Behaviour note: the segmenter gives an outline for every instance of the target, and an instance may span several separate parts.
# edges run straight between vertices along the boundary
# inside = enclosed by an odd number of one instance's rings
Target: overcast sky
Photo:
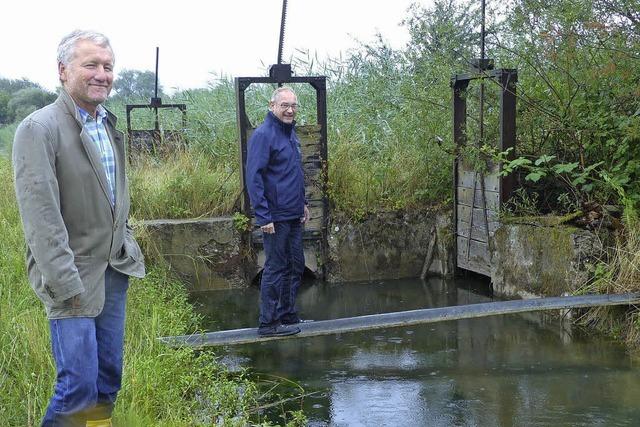
[[[277,62],[277,54],[282,0],[179,0],[175,1],[127,0],[109,0],[95,3],[46,0],[5,0],[1,7],[3,20],[0,29],[0,77],[15,79],[25,77],[53,91],[57,85],[56,50],[60,39],[75,28],[93,29],[105,33],[110,39],[116,55],[116,75],[120,69],[155,70],[155,47],[160,47],[159,80],[164,89],[204,87],[214,77],[213,73],[233,76],[265,76],[267,66]],[[402,47],[408,40],[407,30],[399,24],[407,15],[407,9],[413,3],[430,4],[430,0],[289,0],[284,52],[285,63],[296,49],[304,49],[323,58],[328,55],[334,57],[357,46],[357,41],[370,42],[378,31],[394,48]]]

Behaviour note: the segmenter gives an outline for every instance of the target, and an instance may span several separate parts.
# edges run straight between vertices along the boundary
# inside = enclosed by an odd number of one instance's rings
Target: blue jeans
[[[297,312],[295,302],[305,265],[302,239],[303,225],[298,218],[290,221],[274,222],[275,234],[263,233],[263,244],[266,258],[261,281],[259,326],[268,326],[275,325],[282,321],[291,321],[297,318]]]
[[[42,427],[66,427],[85,426],[86,420],[110,418],[117,394],[121,386],[125,317],[126,295],[128,287],[128,277],[108,267],[105,274],[105,303],[102,311],[96,318],[78,317],[50,320],[52,350],[57,370],[57,379],[54,392],[42,422]]]

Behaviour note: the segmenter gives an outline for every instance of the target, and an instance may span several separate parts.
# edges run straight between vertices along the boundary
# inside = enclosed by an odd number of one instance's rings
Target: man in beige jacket
[[[58,48],[58,73],[63,88],[55,102],[31,114],[18,127],[14,140],[13,153],[16,193],[27,245],[28,280],[45,308],[50,324],[52,352],[56,364],[57,376],[54,392],[42,422],[42,426],[111,426],[110,417],[121,382],[126,296],[129,276],[145,277],[142,254],[127,223],[130,202],[125,171],[125,150],[123,134],[115,129],[116,118],[102,106],[112,88],[114,57],[109,41],[103,34],[87,31],[74,31],[63,39]]]

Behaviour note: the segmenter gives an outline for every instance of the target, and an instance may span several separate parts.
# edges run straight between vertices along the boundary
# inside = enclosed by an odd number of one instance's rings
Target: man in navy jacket
[[[303,225],[310,218],[305,198],[304,177],[302,168],[300,144],[295,131],[295,118],[298,108],[297,97],[290,87],[280,87],[274,91],[269,104],[269,111],[264,121],[254,132],[248,142],[248,152],[246,170],[246,182],[250,200],[255,212],[256,222],[263,232],[263,242],[266,258],[261,283],[259,327],[258,332],[261,336],[278,336],[295,334],[301,331],[295,325],[302,322],[295,307],[295,301],[305,264],[302,243]]]

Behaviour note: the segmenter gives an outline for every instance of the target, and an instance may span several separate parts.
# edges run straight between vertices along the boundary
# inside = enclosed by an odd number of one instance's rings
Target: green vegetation
[[[471,83],[468,98],[468,146],[456,148],[452,142],[450,76],[469,71],[471,60],[478,56],[479,1],[436,0],[431,8],[412,6],[404,22],[412,39],[404,49],[391,49],[383,39],[361,46],[343,58],[322,62],[301,51],[292,61],[296,75],[326,75],[329,79],[328,95],[329,195],[334,210],[357,219],[371,212],[445,204],[449,201],[453,159],[458,154],[467,161],[503,160],[505,173],[515,173],[520,189],[511,203],[514,212],[529,215],[554,213],[567,218],[587,204],[621,206],[624,227],[610,261],[594,268],[595,278],[589,289],[604,292],[639,291],[640,210],[640,57],[640,6],[637,0],[516,0],[503,7],[500,2],[488,2],[487,52],[499,68],[518,69],[518,140],[515,152],[497,152],[497,87],[487,79],[487,107],[484,139],[478,139],[478,81]],[[147,279],[131,284],[125,382],[116,417],[130,425],[192,425],[205,420],[242,425],[259,403],[255,385],[242,374],[232,375],[221,368],[212,355],[162,348],[155,343],[156,336],[194,332],[199,324],[180,287],[167,278],[162,265],[156,265]],[[185,141],[174,152],[132,157],[129,173],[135,218],[181,218],[235,213],[240,192],[237,130],[233,80],[222,76],[205,89],[189,90],[162,97],[165,103],[187,103],[189,124],[183,130],[179,113],[162,111],[162,128],[183,131]],[[0,425],[37,424],[52,384],[53,368],[48,349],[47,326],[43,313],[27,284],[22,249],[24,245],[11,186],[0,188],[0,352],[0,391],[0,417]],[[49,101],[52,95],[30,82],[0,79],[0,154],[8,152],[17,121]],[[115,86],[120,93],[109,100],[109,107],[120,117],[119,128],[126,127],[124,104],[148,99],[152,92],[148,73],[126,70]],[[261,123],[272,87],[258,84],[247,91],[247,115],[253,124]],[[300,124],[315,121],[315,95],[309,87],[295,86],[301,102]],[[608,328],[640,342],[640,322],[637,312],[631,312],[623,326],[610,324]],[[136,110],[133,128],[153,128],[152,113]],[[9,161],[0,159],[0,179],[11,183]],[[601,311],[587,321],[609,319]],[[239,228],[245,219],[237,218]]]
[[[199,155],[193,151],[189,150],[170,154],[159,159],[151,156],[141,156],[133,160],[131,171],[129,175],[131,194],[134,195],[131,213],[136,218],[189,218],[201,216],[213,216],[227,214],[233,210],[234,203],[240,195],[240,179],[236,170],[224,164],[220,164],[210,157]],[[138,195],[143,195],[142,199],[135,201]],[[185,204],[185,199],[190,202]]]
[[[593,280],[584,287],[581,291],[585,293],[615,293],[640,292],[640,224],[637,218],[627,225],[624,235],[617,239],[609,259],[598,264],[594,267]],[[592,325],[603,330],[613,336],[623,340],[634,350],[636,355],[640,355],[640,312],[636,309],[607,308],[602,307],[588,311],[579,319],[583,324]]]
[[[4,125],[21,121],[26,116],[37,109],[41,108],[56,99],[56,95],[43,89],[37,84],[24,79],[20,80],[0,79],[0,127]]]

